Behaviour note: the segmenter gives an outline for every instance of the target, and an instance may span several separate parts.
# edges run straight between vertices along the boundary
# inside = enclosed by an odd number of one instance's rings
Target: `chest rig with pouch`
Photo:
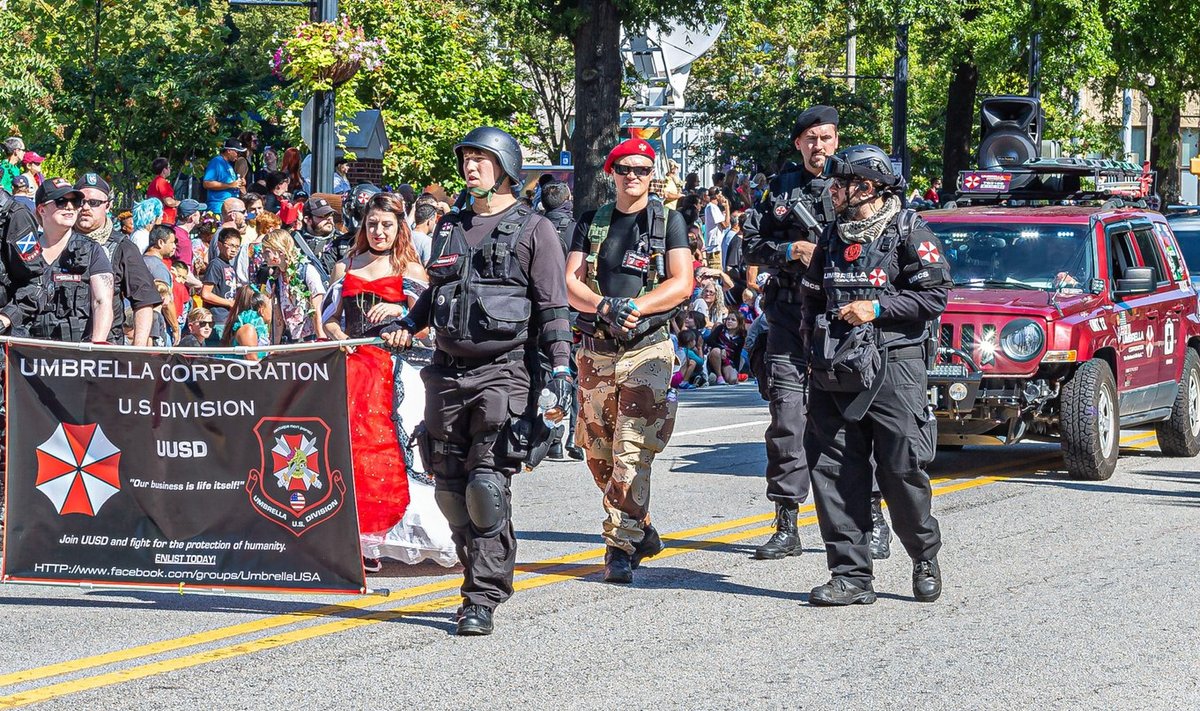
[[[637,296],[642,296],[656,288],[666,277],[666,233],[669,210],[661,202],[651,199],[647,208],[648,234],[639,234],[632,251],[626,255],[626,262],[634,262],[623,266],[640,268],[642,272],[642,287]],[[598,282],[598,265],[600,248],[609,235],[615,203],[607,203],[597,210],[588,230],[589,250],[585,259],[585,282],[593,292],[605,296]],[[638,325],[631,333],[621,336],[622,340],[635,341],[666,326],[677,312],[678,307],[667,312],[639,317]],[[603,322],[597,319],[595,323],[595,337],[605,339],[614,338]]]
[[[91,266],[91,241],[82,234],[73,231],[68,238],[68,243],[54,264],[48,264],[40,254],[30,265],[35,269],[41,269],[37,279],[39,289],[37,297],[38,309],[30,329],[31,337],[70,342],[80,342],[91,339],[87,329],[91,316],[91,289],[87,274]]]
[[[826,259],[823,286],[827,299],[827,312],[816,316],[810,346],[810,364],[814,385],[829,392],[858,393],[851,409],[865,411],[881,386],[889,348],[923,341],[924,327],[917,341],[908,340],[906,333],[870,322],[853,326],[835,315],[840,308],[854,301],[881,301],[881,297],[897,293],[895,281],[901,274],[899,244],[910,234],[915,223],[915,212],[904,210],[896,223],[886,228],[878,238],[868,243],[845,243],[833,228],[826,246]]]
[[[446,215],[439,227],[433,257],[428,268],[432,292],[432,324],[436,333],[438,348],[453,356],[473,358],[502,354],[524,345],[528,338],[532,311],[528,278],[523,272],[517,257],[516,245],[528,229],[533,211],[519,203],[504,214],[494,230],[475,247],[469,245],[458,214]]]

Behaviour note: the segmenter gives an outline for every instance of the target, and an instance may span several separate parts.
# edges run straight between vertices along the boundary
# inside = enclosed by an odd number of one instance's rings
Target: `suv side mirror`
[[[1143,294],[1153,292],[1156,285],[1154,279],[1153,269],[1146,267],[1132,267],[1125,270],[1123,277],[1116,280],[1115,293],[1119,295]]]

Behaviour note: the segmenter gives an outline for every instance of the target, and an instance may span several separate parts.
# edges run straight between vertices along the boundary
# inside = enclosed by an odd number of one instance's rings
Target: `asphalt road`
[[[801,510],[805,555],[780,561],[752,561],[749,551],[769,534],[771,515],[761,478],[766,407],[746,385],[684,393],[675,438],[655,465],[652,512],[670,548],[644,564],[630,588],[601,583],[600,497],[582,463],[552,463],[515,481],[515,517],[520,542],[517,593],[496,615],[497,633],[485,639],[451,636],[459,573],[432,566],[389,565],[369,582],[390,596],[257,598],[0,586],[0,708],[30,704],[67,709],[152,708],[668,708],[1175,709],[1200,707],[1197,592],[1200,588],[1200,461],[1159,458],[1152,431],[1126,431],[1118,473],[1106,483],[1067,480],[1053,445],[1032,444],[940,454],[931,471],[945,543],[940,558],[946,583],[941,601],[924,605],[911,599],[911,565],[895,540],[893,557],[876,565],[877,604],[840,609],[809,607],[807,591],[829,578],[811,506]]]

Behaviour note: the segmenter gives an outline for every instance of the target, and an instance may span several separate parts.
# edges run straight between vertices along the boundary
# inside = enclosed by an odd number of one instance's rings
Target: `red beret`
[[[605,173],[611,173],[613,165],[618,159],[629,156],[644,156],[655,161],[656,154],[648,142],[642,139],[636,139],[632,138],[624,141],[617,145],[609,154],[604,164],[603,169]]]

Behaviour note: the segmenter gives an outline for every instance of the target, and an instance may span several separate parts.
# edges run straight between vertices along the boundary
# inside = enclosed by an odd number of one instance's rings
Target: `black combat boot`
[[[872,560],[880,560],[890,558],[890,549],[891,531],[887,521],[883,514],[880,498],[873,498],[871,511],[873,526],[870,541],[870,552]]]
[[[463,608],[457,624],[456,635],[461,636],[479,636],[490,635],[493,631],[493,611],[481,605],[467,604]]]
[[[924,602],[934,602],[940,597],[942,586],[940,567],[935,557],[933,560],[914,561],[913,582],[913,592],[917,601]]]
[[[555,440],[551,444],[546,456],[552,460],[560,460],[564,459],[564,453],[561,441]]]
[[[631,566],[633,570],[637,569],[643,559],[652,557],[660,553],[664,550],[664,545],[659,534],[652,524],[648,524],[645,526],[643,539],[636,545],[631,561]]]
[[[817,606],[844,606],[854,604],[871,604],[875,602],[876,595],[870,582],[865,582],[865,588],[846,578],[836,577],[825,584],[812,589],[809,600],[810,604]]]
[[[609,546],[606,549],[604,569],[604,581],[609,583],[622,584],[630,584],[633,579],[632,556],[620,548]]]
[[[776,503],[777,512],[775,522],[776,531],[763,545],[756,548],[754,557],[758,559],[777,559],[802,554],[802,548],[797,526],[798,505],[790,503]]]
[[[570,459],[577,461],[582,461],[586,458],[583,449],[573,443],[572,439],[572,443],[566,446],[566,452]]]

